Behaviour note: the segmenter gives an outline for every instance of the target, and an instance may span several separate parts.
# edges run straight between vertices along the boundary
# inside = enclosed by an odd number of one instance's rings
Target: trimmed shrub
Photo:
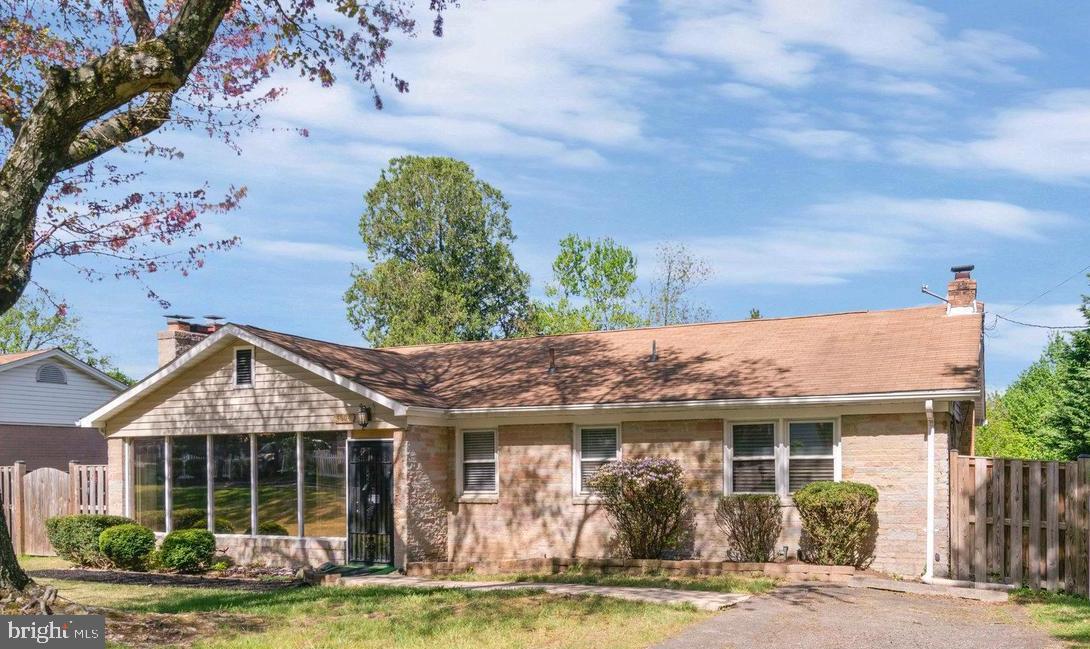
[[[259,524],[257,530],[259,535],[289,536],[290,534],[288,530],[282,525],[274,521],[265,521],[260,523]]]
[[[148,555],[155,549],[155,536],[153,531],[141,525],[133,523],[126,523],[107,528],[101,532],[98,542],[100,552],[104,555],[116,566],[124,569],[135,570],[144,569]]]
[[[47,536],[58,556],[78,566],[97,567],[109,567],[110,561],[99,549],[99,537],[105,529],[118,525],[134,523],[131,519],[119,516],[78,514],[51,518],[46,521]]]
[[[802,521],[802,533],[801,552],[804,561],[821,565],[849,565],[861,568],[867,567],[873,559],[875,537],[877,530],[876,506],[878,501],[878,491],[873,487],[862,483],[821,481],[808,484],[794,494],[794,501]]]
[[[214,535],[206,530],[190,529],[173,531],[165,536],[156,558],[156,563],[165,569],[183,572],[198,572],[206,569],[211,563],[216,550]]]
[[[628,559],[661,559],[675,556],[688,539],[691,531],[693,512],[687,497],[681,465],[674,460],[654,458],[642,459],[625,459],[603,465],[590,482],[591,489],[602,498],[603,506],[616,534],[615,541],[619,552]]]
[[[729,557],[732,561],[753,562],[766,562],[774,559],[776,543],[782,530],[782,519],[781,504],[778,496],[774,494],[734,494],[720,497],[715,514],[716,523],[726,536],[730,547]]]

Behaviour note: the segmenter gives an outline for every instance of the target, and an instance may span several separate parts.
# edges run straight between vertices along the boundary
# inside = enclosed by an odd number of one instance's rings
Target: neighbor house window
[[[776,493],[775,427],[773,423],[732,424],[731,429],[733,448],[731,467],[732,491],[736,493]]]
[[[173,448],[171,457],[172,467],[172,529],[207,529],[207,440],[205,436],[179,436],[172,439]]]
[[[213,437],[214,481],[214,511],[218,526],[222,526],[228,533],[249,533],[251,524],[250,453],[250,441],[248,435],[218,435]]]
[[[600,468],[607,463],[618,460],[620,456],[620,447],[617,427],[585,427],[578,430],[578,462],[580,493],[587,493],[591,491],[589,484]]]
[[[462,492],[467,493],[497,493],[496,431],[464,431],[462,435]]]
[[[269,435],[258,435],[256,455],[258,498],[258,527],[257,534],[280,536],[297,535],[297,477],[296,454],[296,433]]]
[[[235,385],[244,386],[249,386],[253,385],[253,358],[254,350],[251,348],[236,348],[235,353],[234,376]]]
[[[133,494],[134,518],[136,522],[155,531],[161,532],[165,531],[165,469],[164,438],[137,438],[132,441],[133,483]]]
[[[344,537],[346,533],[345,477],[346,461],[345,457],[347,432],[325,432],[304,435],[303,441],[304,469],[304,533],[308,536]]]
[[[814,481],[832,481],[835,476],[835,455],[834,424],[830,421],[824,422],[790,422],[788,426],[789,432],[789,491],[794,492]]]

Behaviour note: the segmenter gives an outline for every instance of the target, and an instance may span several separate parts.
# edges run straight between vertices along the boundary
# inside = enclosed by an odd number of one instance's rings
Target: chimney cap
[[[162,317],[172,320],[180,320],[182,321],[192,319],[193,316],[176,314],[167,314]]]
[[[214,321],[217,320],[222,320],[226,318],[224,316],[216,315],[203,315],[202,317],[208,320]]]
[[[975,269],[975,265],[970,264],[966,265],[953,266],[950,270],[955,273],[970,272]]]

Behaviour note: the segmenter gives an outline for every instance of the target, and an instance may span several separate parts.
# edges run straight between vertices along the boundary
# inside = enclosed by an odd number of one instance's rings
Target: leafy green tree
[[[1056,429],[1063,432],[1063,450],[1066,457],[1073,458],[1080,454],[1090,453],[1090,295],[1083,295],[1080,309],[1087,323],[1087,328],[1070,333],[1066,341],[1065,349],[1056,366],[1057,385],[1060,398],[1058,406],[1050,413],[1049,422]]]
[[[979,455],[1045,460],[1071,457],[1065,434],[1051,423],[1061,399],[1059,387],[1058,367],[1065,355],[1067,344],[1060,336],[1052,339],[1040,359],[1024,370],[1004,392],[990,395],[988,401],[988,422],[977,431],[975,449]]]
[[[710,317],[710,310],[704,305],[693,302],[689,295],[691,291],[711,277],[712,271],[707,261],[693,254],[685,244],[678,242],[666,242],[657,246],[657,258],[658,264],[655,277],[651,280],[649,293],[645,300],[647,306],[649,323],[654,326],[662,326],[707,321]]]
[[[557,334],[587,331],[620,329],[644,325],[648,322],[640,316],[632,299],[634,284],[637,278],[637,260],[631,250],[608,237],[595,240],[586,239],[574,234],[570,234],[560,241],[560,251],[553,263],[553,280],[545,289],[547,301],[536,301],[529,326],[531,334]]]
[[[512,335],[523,326],[529,311],[529,276],[518,268],[509,245],[515,238],[508,215],[509,205],[498,189],[478,179],[469,164],[446,157],[405,156],[393,159],[366,196],[366,208],[360,222],[360,233],[373,266],[353,269],[353,282],[345,295],[348,321],[374,346],[384,346],[487,339]]]
[[[110,357],[100,352],[81,332],[81,319],[39,295],[30,297],[26,295],[0,317],[0,354],[4,354],[59,347],[76,357],[127,384],[132,384],[133,380],[114,366]]]
[[[748,319],[760,319],[763,317],[759,308],[755,307],[750,309]]]

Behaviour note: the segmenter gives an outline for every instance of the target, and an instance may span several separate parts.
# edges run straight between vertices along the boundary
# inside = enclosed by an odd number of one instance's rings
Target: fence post
[[[24,501],[23,478],[26,472],[26,466],[24,461],[17,461],[13,464],[12,487],[12,503],[11,514],[12,518],[11,533],[15,554],[20,556],[24,554]]]
[[[70,461],[68,465],[69,487],[69,514],[79,514],[81,510],[79,499],[79,462]]]
[[[949,513],[950,519],[948,527],[950,548],[950,565],[949,574],[952,579],[959,579],[958,564],[962,550],[960,546],[961,539],[960,528],[961,513],[958,508],[960,480],[958,469],[958,450],[951,450],[949,458],[948,488],[949,496]]]

